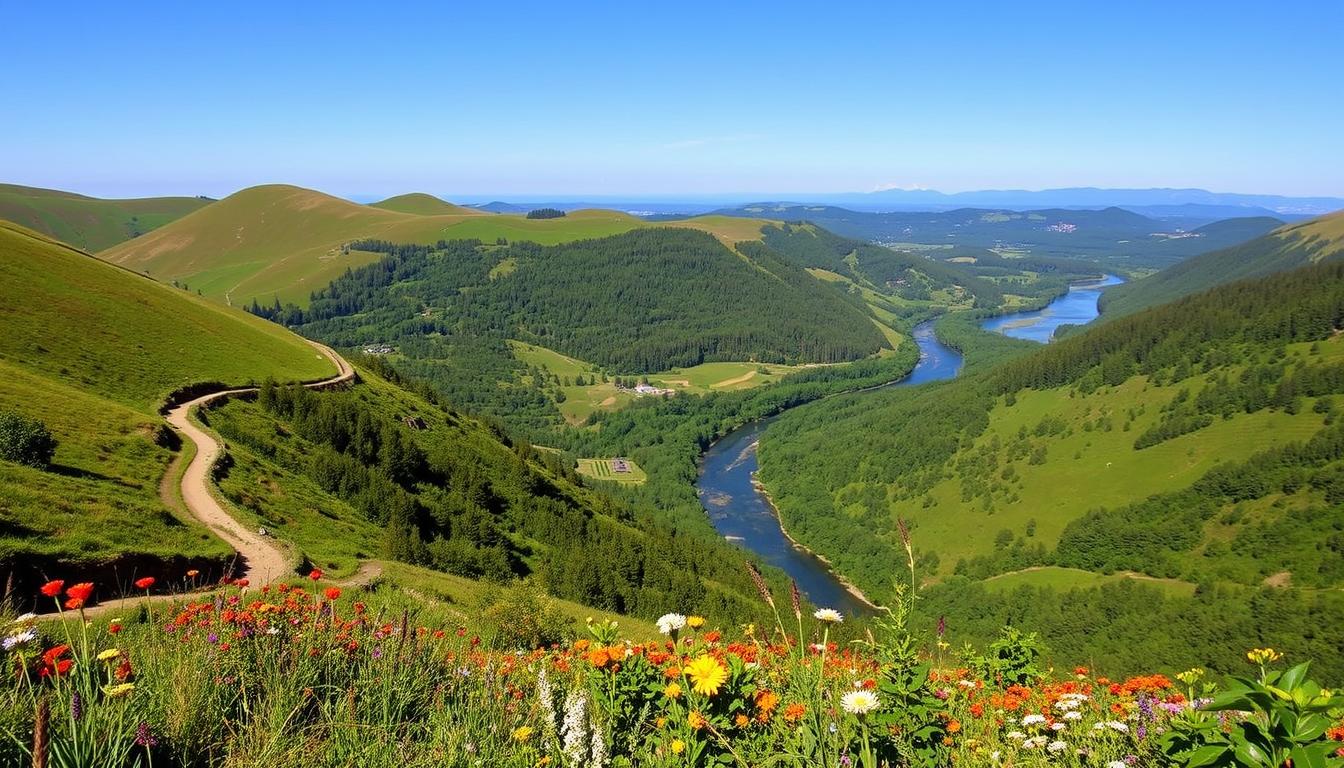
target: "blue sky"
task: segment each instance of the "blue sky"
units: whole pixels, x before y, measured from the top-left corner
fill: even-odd
[[[1073,186],[1198,186],[1219,191],[1344,196],[1343,1],[1264,3],[805,3],[441,3],[380,8],[368,3],[265,3],[88,4],[0,0],[0,89],[7,107],[0,123],[0,180],[102,194],[224,194],[252,184],[284,181],[351,196],[422,190],[449,196],[650,195],[864,191],[914,186],[944,190]]]

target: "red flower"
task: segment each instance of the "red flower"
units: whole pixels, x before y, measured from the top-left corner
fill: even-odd
[[[112,634],[118,634],[122,629],[122,625],[114,623],[109,625],[108,632]]]
[[[68,610],[78,610],[82,609],[85,603],[85,599],[74,597],[67,599],[64,607]]]
[[[138,589],[148,590],[153,586],[156,581],[154,577],[144,577],[135,581],[134,584]]]
[[[94,590],[94,585],[88,582],[84,582],[73,585],[66,590],[66,595],[74,600],[82,602],[86,601],[91,597]]]
[[[41,587],[41,593],[48,597],[58,597],[64,588],[64,580],[52,580]]]
[[[328,600],[333,601],[339,598],[341,594],[341,590],[336,587],[330,587],[325,590],[325,595]]]
[[[315,582],[319,580],[323,577],[323,573],[319,568],[313,568],[307,577]]]
[[[43,663],[47,666],[53,666],[60,657],[70,650],[70,646],[65,644],[61,644],[52,647],[43,653]]]
[[[233,585],[244,588],[249,586],[249,580],[245,578],[241,579],[237,579],[233,581]]]

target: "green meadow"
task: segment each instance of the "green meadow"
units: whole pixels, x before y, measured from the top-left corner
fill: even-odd
[[[584,458],[578,460],[578,471],[581,475],[598,480],[632,484],[641,484],[647,480],[647,474],[633,461],[627,458],[628,472],[617,472],[612,468],[611,459],[603,458]]]
[[[125,199],[99,199],[61,191],[0,184],[0,219],[12,222],[91,252],[95,252],[142,235],[209,204],[209,200],[192,197],[172,197]]]

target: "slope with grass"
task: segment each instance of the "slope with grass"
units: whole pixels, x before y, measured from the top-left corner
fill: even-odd
[[[245,189],[153,232],[99,253],[102,258],[166,282],[176,281],[211,298],[240,306],[253,302],[307,305],[310,295],[347,271],[376,261],[380,255],[349,248],[352,241],[368,239],[427,244],[442,240],[477,239],[487,243],[526,241],[549,245],[618,234],[647,225],[642,220],[621,212],[605,210],[578,210],[556,219],[528,219],[521,215],[497,215],[475,208],[457,206],[420,193],[399,196],[371,205],[363,205],[315,191],[287,185],[266,185]],[[676,225],[711,232],[726,240],[750,239],[759,235],[759,222],[721,217],[706,217]]]
[[[24,584],[53,567],[76,564],[90,572],[129,575],[136,567],[154,569],[166,560],[218,565],[230,551],[188,516],[175,513],[160,495],[160,481],[180,442],[156,413],[169,393],[205,383],[243,384],[268,376],[291,381],[321,378],[332,374],[332,364],[302,339],[276,326],[104,263],[37,233],[0,222],[0,393],[0,410],[16,411],[44,422],[60,442],[51,468],[44,470],[0,461],[0,566]]]
[[[209,204],[210,200],[198,197],[165,197],[130,199],[99,199],[68,192],[0,183],[0,219],[12,222],[91,252],[101,250],[143,235]]]
[[[1110,289],[1104,295],[1100,306],[1106,318],[1122,316],[1237,280],[1262,276],[1293,269],[1309,264],[1344,258],[1344,210],[1306,221],[1280,227],[1267,234],[1236,246],[1199,255],[1146,278]]]
[[[1053,622],[1068,587],[1086,588],[1094,629],[1127,633],[1124,623],[1154,589],[1163,616],[1200,615],[1243,621],[1255,600],[1298,603],[1314,613],[1344,612],[1344,521],[1339,503],[1344,454],[1337,402],[1344,393],[1344,346],[1336,332],[1344,307],[1344,265],[1330,264],[1228,286],[1107,324],[943,386],[835,398],[801,408],[776,421],[760,450],[761,472],[790,531],[879,600],[891,593],[889,562],[904,555],[898,519],[909,523],[922,576],[931,584],[927,604],[984,630],[1013,616],[1073,653],[1101,651],[1070,622]],[[1154,652],[1196,663],[1207,653],[1226,658],[1229,633],[1190,643],[1178,639],[1175,620],[1119,653],[1132,661]],[[998,584],[988,592],[976,585],[994,577],[1014,579],[1032,598]],[[1122,572],[1167,580],[1160,585],[1132,578],[1113,583],[1100,577]],[[1050,578],[1001,576],[1048,565]],[[1296,643],[1338,642],[1338,634],[1328,634]]]

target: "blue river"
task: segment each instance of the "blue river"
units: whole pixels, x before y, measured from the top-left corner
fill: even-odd
[[[873,609],[851,592],[826,562],[791,541],[782,528],[770,500],[755,482],[758,443],[774,417],[745,425],[720,439],[703,455],[697,488],[701,502],[718,533],[761,557],[766,562],[785,571],[814,605],[835,608],[848,615],[870,614]],[[1097,316],[1097,301],[1104,288],[1124,281],[1108,274],[1103,279],[1077,285],[1042,309],[993,318],[982,323],[982,328],[1018,338],[1047,343],[1061,324],[1085,324]],[[953,378],[961,371],[962,355],[936,340],[931,321],[917,326],[913,333],[920,350],[920,362],[907,378],[885,386],[911,386]]]
[[[985,321],[981,327],[986,330],[1003,334],[1010,337],[1045,343],[1051,341],[1058,326],[1069,324],[1078,325],[1086,324],[1098,316],[1098,301],[1104,289],[1125,282],[1122,278],[1112,275],[1106,275],[1101,279],[1072,285],[1068,293],[1055,299],[1043,309],[1002,315]]]

